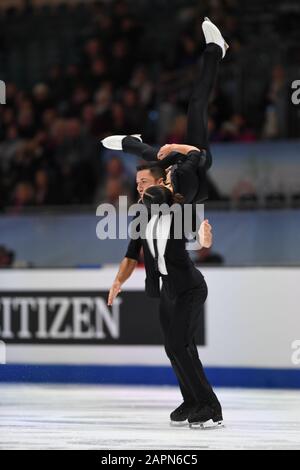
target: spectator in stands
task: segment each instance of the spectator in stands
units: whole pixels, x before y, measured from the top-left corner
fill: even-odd
[[[0,106],[0,177],[1,205],[16,204],[18,209],[28,205],[91,203],[106,187],[103,177],[99,140],[107,135],[135,133],[142,129],[144,139],[150,143],[170,142],[183,143],[185,123],[180,114],[185,113],[191,83],[182,80],[181,68],[195,68],[203,40],[199,18],[208,14],[224,26],[225,35],[231,42],[231,52],[224,64],[224,72],[210,105],[211,141],[250,142],[258,137],[275,138],[287,136],[287,107],[290,102],[287,93],[287,72],[281,64],[272,69],[270,84],[265,93],[265,108],[248,113],[240,93],[240,80],[243,70],[247,45],[241,29],[240,12],[235,3],[222,0],[215,2],[202,2],[196,8],[189,2],[167,13],[173,28],[166,32],[164,19],[146,3],[132,12],[130,2],[124,0],[115,2],[83,2],[77,7],[84,12],[76,28],[68,30],[68,39],[64,47],[61,33],[65,28],[53,27],[52,16],[44,20],[45,35],[40,38],[41,57],[36,51],[33,63],[30,53],[35,31],[30,31],[28,13],[10,11],[0,16],[1,34],[4,38],[7,60],[1,62],[5,74],[18,80],[18,84],[11,78],[6,81],[6,106]],[[21,21],[25,33],[20,32],[20,46],[10,39],[11,24],[15,20]],[[61,25],[70,20],[76,9],[68,7],[55,11]],[[145,22],[144,10],[156,13],[155,31],[151,21]],[[60,45],[55,52],[55,38]],[[117,186],[110,183],[108,187]],[[53,188],[55,183],[55,198]]]
[[[0,269],[13,267],[13,266],[15,255],[13,251],[9,250],[4,246],[0,246]]]
[[[231,118],[222,125],[219,135],[219,140],[223,141],[246,142],[252,142],[256,140],[255,132],[247,125],[246,120],[244,116],[240,114],[234,114]]]
[[[270,86],[267,92],[265,112],[265,120],[263,130],[263,137],[268,139],[283,137],[287,134],[286,109],[289,103],[288,88],[286,81],[285,71],[282,65],[276,65],[272,70]]]

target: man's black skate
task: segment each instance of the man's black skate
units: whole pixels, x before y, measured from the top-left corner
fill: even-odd
[[[176,426],[188,425],[188,418],[191,412],[195,407],[195,403],[192,403],[184,402],[170,414],[171,425]]]
[[[207,429],[214,428],[223,427],[223,418],[221,405],[218,403],[213,404],[202,406],[204,405],[199,405],[194,408],[189,415],[188,420],[190,428],[194,428]]]

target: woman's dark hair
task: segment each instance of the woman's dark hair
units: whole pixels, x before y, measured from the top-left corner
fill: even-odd
[[[150,186],[144,193],[143,198],[143,202],[146,207],[149,208],[154,204],[159,205],[165,204],[171,206],[174,204],[183,204],[184,198],[180,193],[173,194],[171,190],[164,186],[160,185],[156,185],[154,186]]]

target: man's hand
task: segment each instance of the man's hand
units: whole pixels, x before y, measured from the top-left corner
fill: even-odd
[[[118,273],[112,286],[109,293],[107,304],[110,306],[112,305],[114,300],[118,295],[121,291],[121,287],[129,278],[137,265],[137,261],[138,260],[125,257],[122,261],[120,265]],[[140,247],[139,250],[140,252]]]
[[[201,247],[205,248],[209,248],[211,247],[213,242],[212,229],[211,225],[209,223],[208,219],[207,219],[202,222],[198,232],[199,234],[199,239]]]
[[[163,160],[168,154],[174,151],[174,152],[178,152],[183,154],[186,155],[191,151],[195,150],[196,151],[200,151],[200,149],[194,146],[192,146],[184,144],[167,144],[163,146],[162,146],[158,152],[157,156],[159,160]]]
[[[163,146],[162,146],[158,152],[157,156],[159,160],[162,160],[173,151],[173,144],[167,144]]]
[[[108,298],[108,303],[107,301],[108,306],[112,306],[114,300],[118,295],[121,291],[121,282],[115,280],[110,290]]]

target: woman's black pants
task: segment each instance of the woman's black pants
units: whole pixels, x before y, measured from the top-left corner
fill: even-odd
[[[217,45],[212,43],[207,45],[202,55],[198,66],[193,89],[189,102],[187,118],[187,129],[186,144],[196,147],[200,149],[205,149],[207,154],[207,160],[206,169],[210,168],[212,161],[208,137],[208,107],[209,99],[215,83],[218,71],[220,61],[222,57],[222,49]],[[157,161],[157,151],[152,147],[129,136],[123,140],[123,149],[125,152],[132,153],[148,161]],[[166,160],[165,164],[169,166],[172,162]]]

